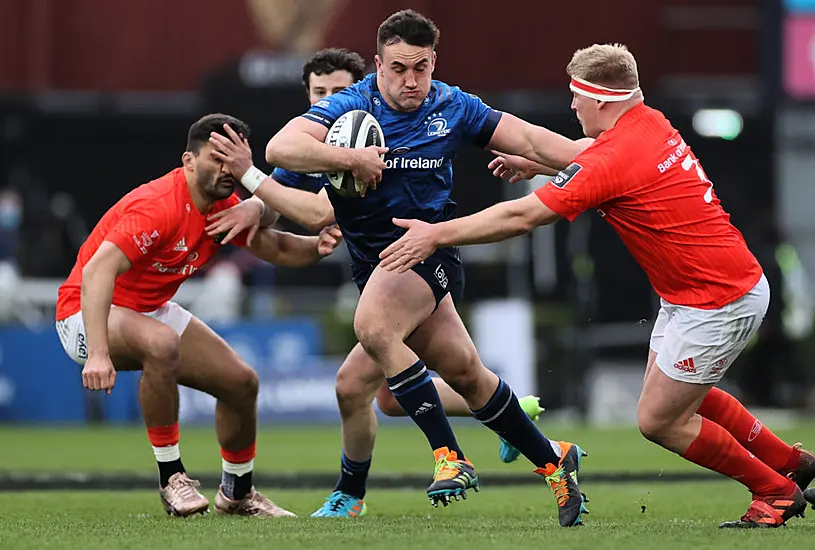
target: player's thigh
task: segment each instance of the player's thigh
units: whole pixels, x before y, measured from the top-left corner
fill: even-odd
[[[656,318],[650,337],[649,344],[649,352],[643,379],[643,384],[655,367],[657,354],[662,347],[665,331],[669,323],[674,310],[672,306],[663,301]]]
[[[145,314],[121,307],[111,307],[108,317],[108,350],[115,368],[120,371],[129,370],[141,370],[143,363],[152,360],[159,362],[165,359],[173,367],[173,363],[177,358],[179,350],[179,338],[169,327]],[[84,321],[81,311],[68,318],[57,322],[57,331],[64,349],[70,358],[82,366],[87,359],[88,343]]]
[[[431,370],[435,370],[446,379],[460,377],[465,377],[482,366],[477,350],[467,330],[456,309],[452,298],[448,294],[441,301],[435,312],[419,326],[406,342]]]
[[[348,354],[337,372],[336,389],[338,400],[342,402],[357,401],[366,401],[370,404],[379,388],[383,385],[385,378],[381,369],[365,351],[361,344],[357,343]]]
[[[656,357],[656,367],[671,379],[694,384],[717,384],[761,326],[767,305],[761,299],[747,296],[721,308],[712,310],[703,310],[686,307],[678,307],[665,328],[664,336]]]
[[[253,397],[257,394],[258,380],[256,372],[216,333],[204,323],[192,316],[180,339],[181,355],[178,382],[185,386],[199,390],[221,399]]]
[[[403,340],[433,313],[435,306],[435,297],[427,283],[415,272],[396,273],[377,267],[370,276],[361,294],[355,314],[354,323],[355,332],[365,347],[382,344],[382,340],[391,340],[395,338]]]
[[[655,368],[645,380],[638,407],[638,423],[643,433],[658,433],[663,429],[669,426],[686,424],[696,412],[702,401],[713,384],[705,384],[691,383],[674,379],[668,376],[659,368]]]

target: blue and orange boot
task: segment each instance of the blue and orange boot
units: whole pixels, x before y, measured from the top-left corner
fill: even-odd
[[[575,444],[560,441],[556,443],[561,447],[561,457],[557,466],[549,464],[544,468],[535,469],[535,473],[542,476],[554,493],[557,502],[560,526],[570,527],[582,524],[582,514],[590,513],[584,504],[589,501],[581,491],[578,482],[578,474],[581,467],[582,458],[588,454]]]
[[[467,490],[471,488],[478,493],[479,488],[479,480],[471,462],[464,459],[458,459],[456,451],[450,451],[446,446],[433,451],[436,462],[433,481],[426,491],[432,505],[436,508],[440,502],[446,507],[452,499],[458,500],[467,498]]]
[[[367,514],[367,506],[364,500],[340,491],[335,491],[326,498],[326,502],[316,511],[310,517],[349,517],[354,518],[361,517]]]

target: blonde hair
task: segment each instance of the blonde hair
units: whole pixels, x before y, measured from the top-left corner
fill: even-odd
[[[639,84],[637,65],[634,57],[625,45],[615,43],[613,44],[596,44],[576,51],[566,69],[567,74],[571,77],[576,77],[592,83],[620,89],[635,89]]]

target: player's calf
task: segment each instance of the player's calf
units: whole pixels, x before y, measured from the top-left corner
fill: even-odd
[[[162,325],[150,335],[145,349],[141,351],[142,361],[142,374],[139,386],[139,396],[143,417],[158,466],[161,489],[167,487],[172,476],[186,471],[181,460],[179,445],[178,410],[179,403],[177,377],[180,366],[180,352],[178,335],[171,329]]]
[[[406,412],[401,406],[388,388],[387,384],[383,384],[377,391],[375,399],[378,407],[383,414],[392,417],[397,417],[406,416]]]

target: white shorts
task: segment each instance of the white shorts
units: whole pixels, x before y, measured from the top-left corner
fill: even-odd
[[[71,359],[80,365],[84,365],[87,359],[87,341],[82,313],[80,311],[62,320],[56,321],[56,329],[65,352]],[[192,318],[192,314],[188,311],[174,302],[168,301],[160,308],[154,311],[143,314],[156,320],[173,329],[181,337]]]
[[[770,291],[766,278],[762,275],[761,279],[747,294],[719,309],[707,310],[675,305],[663,300],[650,338],[650,348],[657,353],[656,361],[659,368],[669,377],[678,381],[696,384],[714,384],[720,381],[729,367],[745,348],[752,337],[759,329],[769,305]]]

